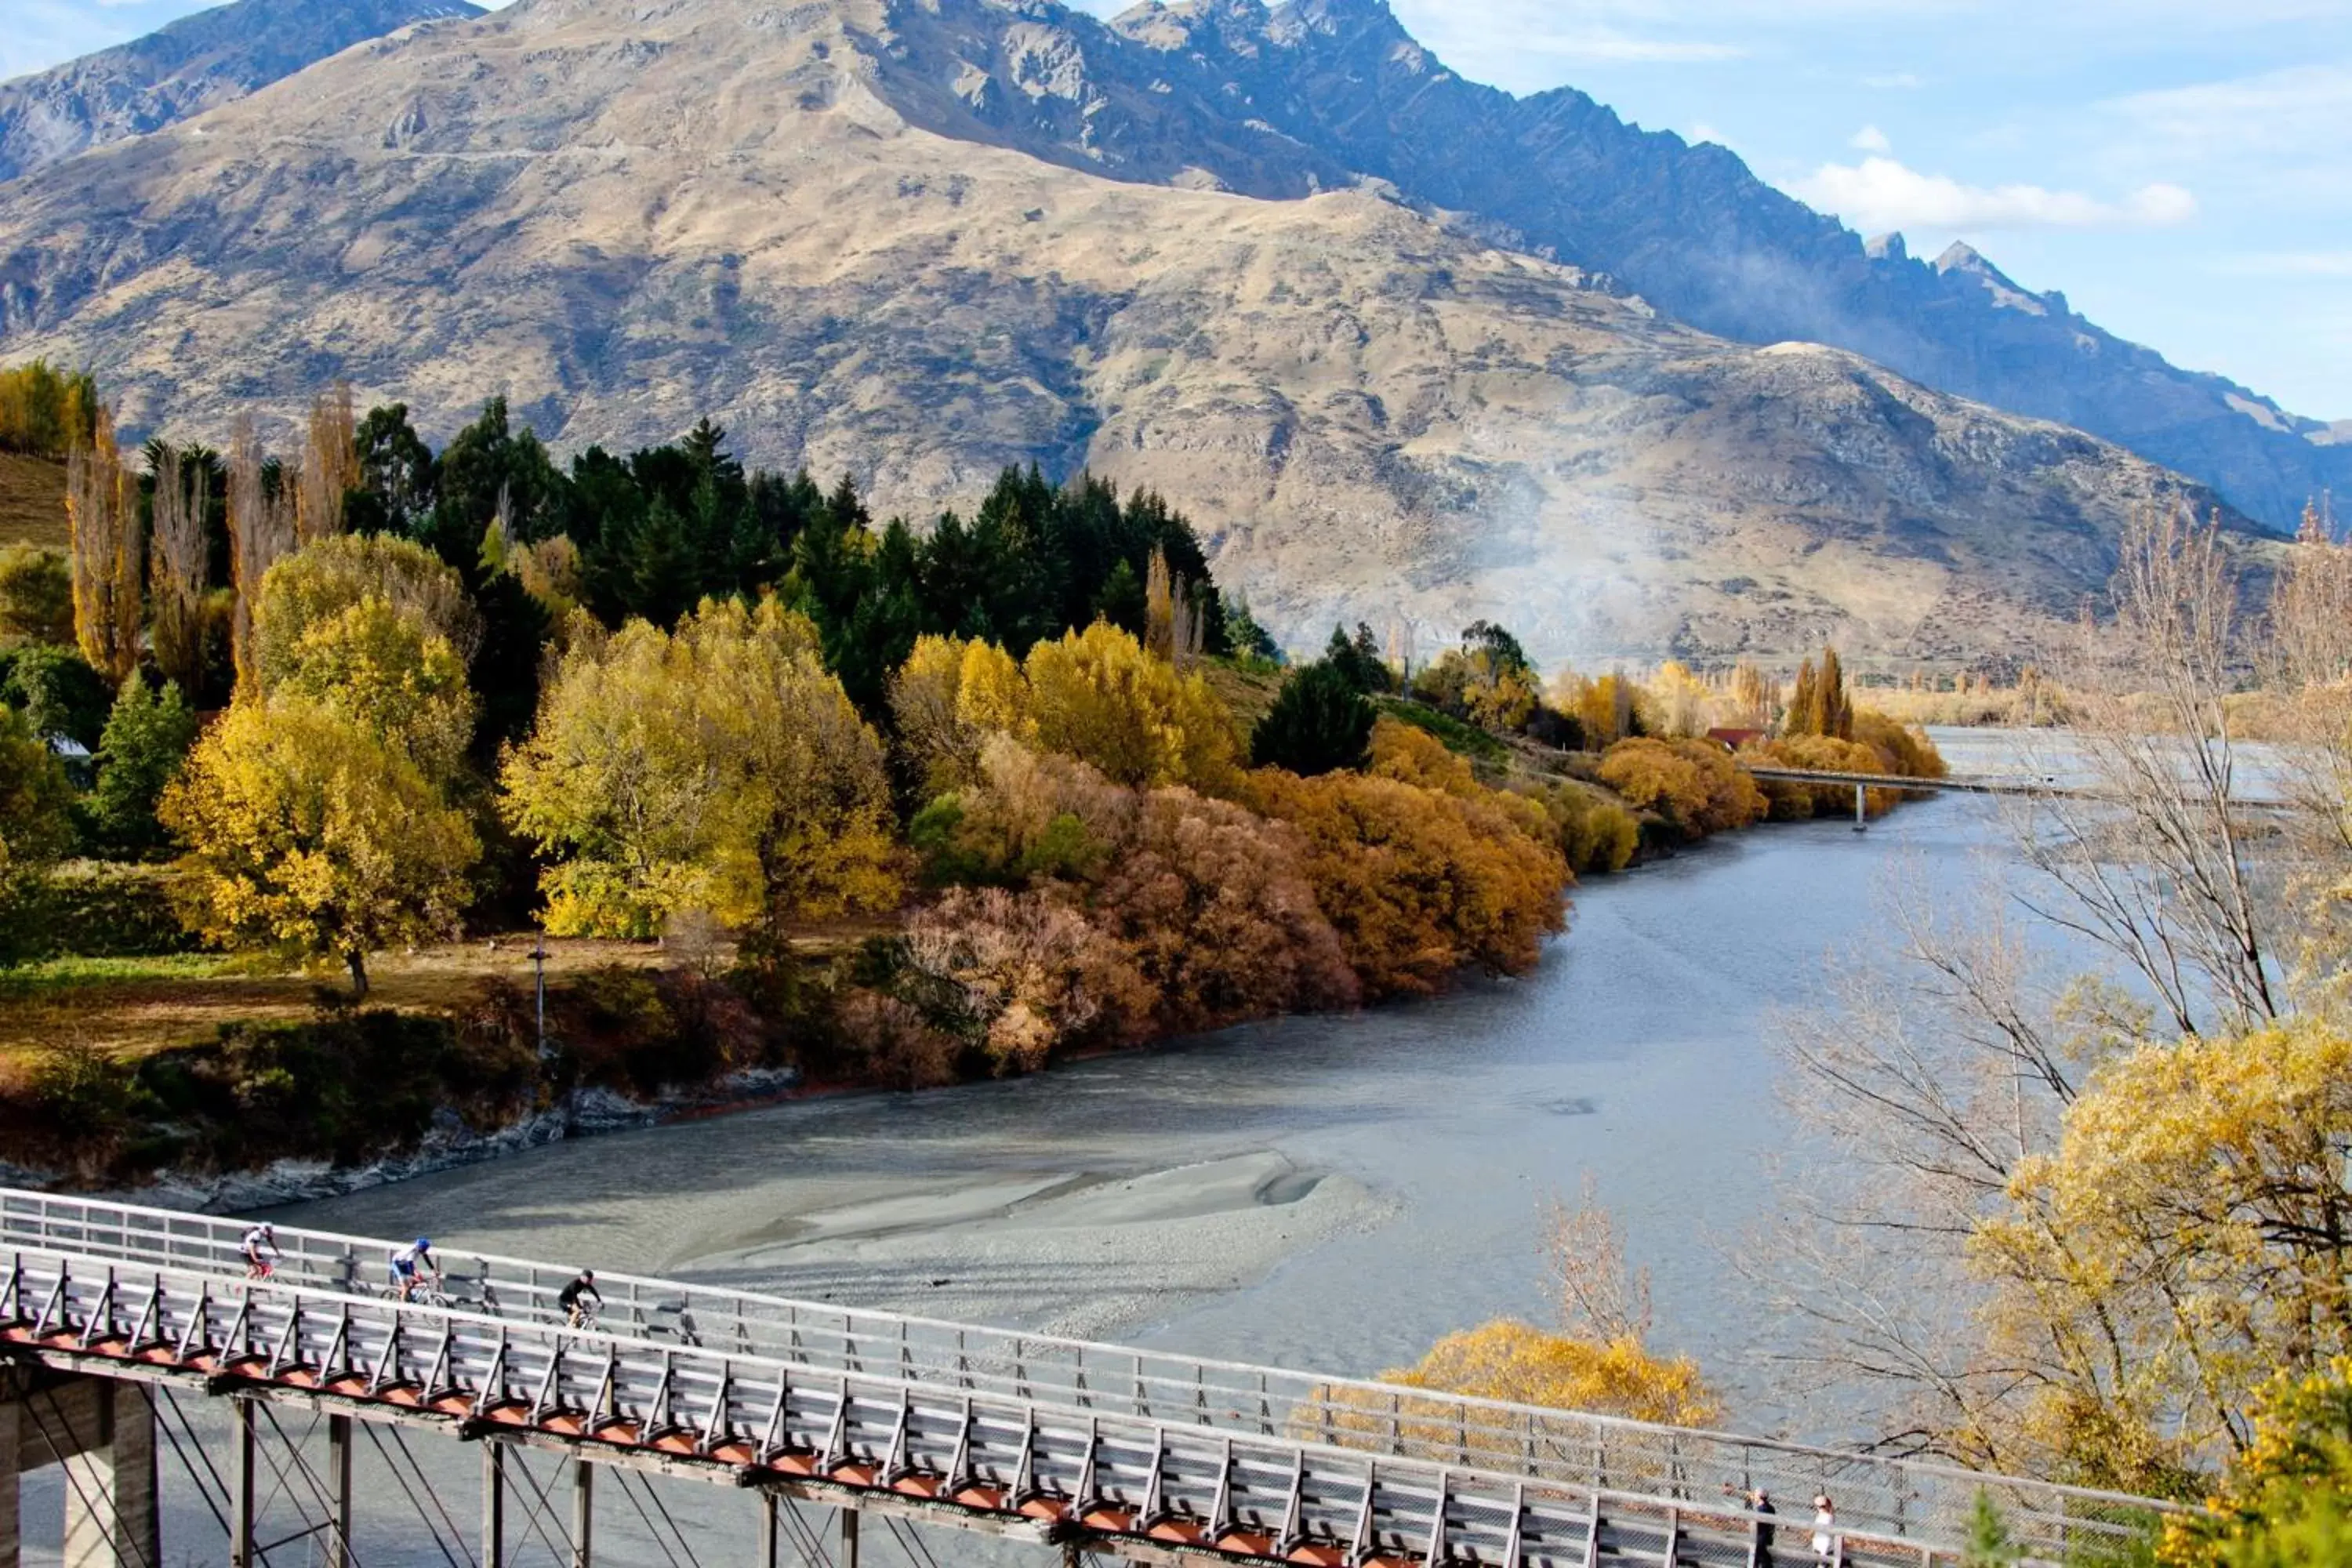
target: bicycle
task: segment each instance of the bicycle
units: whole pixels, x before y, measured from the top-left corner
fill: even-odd
[[[429,1282],[421,1278],[410,1286],[404,1297],[398,1283],[388,1283],[379,1288],[381,1296],[398,1304],[425,1307],[438,1310],[451,1310],[461,1304],[436,1280]]]

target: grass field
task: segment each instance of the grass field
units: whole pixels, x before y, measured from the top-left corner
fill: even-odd
[[[209,1038],[226,1023],[296,1021],[310,1016],[321,987],[342,993],[349,984],[343,972],[308,973],[208,954],[141,959],[65,958],[0,973],[0,1058],[61,1042],[137,1055]],[[530,984],[531,935],[523,933],[502,938],[380,955],[370,963],[370,1005],[404,1010],[435,1010],[455,1005],[484,980],[498,977]],[[656,968],[674,956],[651,944],[552,939],[548,944],[550,983],[608,963]]]
[[[0,451],[0,545],[25,542],[64,549],[69,537],[65,510],[65,464]]]
[[[41,1047],[63,1043],[134,1056],[211,1039],[224,1024],[298,1022],[311,1015],[322,991],[346,995],[349,977],[341,967],[304,972],[250,958],[199,954],[130,959],[62,958],[0,973],[0,1073]],[[435,1013],[462,1005],[484,981],[500,977],[527,987],[532,981],[532,931],[373,956],[368,1006]],[[550,938],[546,971],[550,987],[606,965],[656,970],[681,960],[679,951],[649,942]],[[879,919],[845,919],[796,933],[793,951],[808,962],[822,963],[895,927]],[[716,958],[726,961],[732,952],[723,944]]]

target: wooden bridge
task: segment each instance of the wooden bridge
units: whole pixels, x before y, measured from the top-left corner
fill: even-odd
[[[912,1525],[1004,1537],[1074,1563],[1089,1553],[1149,1564],[1294,1563],[1323,1568],[1755,1568],[1776,1560],[1811,1563],[1810,1498],[1826,1489],[1838,1503],[1833,1562],[1860,1568],[1958,1564],[1979,1495],[1992,1497],[2030,1564],[2112,1562],[2167,1510],[2159,1502],[1919,1463],[651,1279],[598,1275],[607,1303],[593,1331],[564,1327],[554,1297],[572,1270],[485,1255],[446,1256],[449,1300],[398,1302],[375,1287],[392,1243],[287,1228],[275,1277],[247,1281],[236,1222],[0,1189],[0,1352],[10,1380],[0,1412],[0,1568],[18,1562],[18,1475],[51,1463],[68,1470],[66,1563],[163,1568],[158,1494],[193,1488],[217,1523],[215,1552],[173,1542],[173,1563],[366,1562],[353,1506],[356,1437],[475,1444],[480,1452],[479,1531],[461,1559],[478,1568],[509,1568],[530,1539],[572,1568],[594,1562],[598,1484],[697,1483],[744,1492],[742,1562],[856,1565],[861,1520],[878,1520],[918,1563],[929,1556]],[[538,1486],[527,1522],[509,1496],[530,1453],[551,1454],[571,1480],[567,1510]],[[308,1480],[273,1494],[309,1510],[295,1531],[264,1541],[256,1520],[264,1468]],[[226,1452],[191,1454],[173,1437],[193,1404],[228,1412]],[[450,1510],[402,1479],[418,1531],[446,1530]],[[326,1453],[302,1452],[279,1412],[319,1417]],[[1789,1511],[1769,1517],[1748,1506],[1759,1487]]]

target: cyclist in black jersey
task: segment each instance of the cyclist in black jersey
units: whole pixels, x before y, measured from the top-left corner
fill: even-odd
[[[583,1307],[583,1300],[593,1300],[596,1309],[602,1309],[602,1297],[595,1285],[593,1270],[583,1268],[578,1276],[565,1285],[559,1293],[557,1301],[571,1327],[581,1327],[590,1317],[593,1310]]]

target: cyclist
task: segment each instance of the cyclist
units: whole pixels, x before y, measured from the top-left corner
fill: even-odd
[[[273,1225],[265,1221],[246,1232],[240,1241],[240,1251],[247,1264],[247,1275],[249,1279],[265,1280],[272,1276],[275,1259],[281,1255],[276,1243]]]
[[[442,1287],[442,1276],[436,1257],[432,1254],[430,1238],[420,1237],[411,1246],[394,1249],[389,1256],[391,1278],[396,1300],[408,1302],[418,1281],[420,1268],[429,1275],[436,1291]]]
[[[581,1329],[593,1321],[593,1310],[602,1309],[602,1297],[595,1285],[593,1270],[583,1268],[578,1276],[565,1285],[559,1293],[557,1300],[569,1326]],[[594,1309],[586,1308],[583,1301],[587,1299],[593,1299]]]

